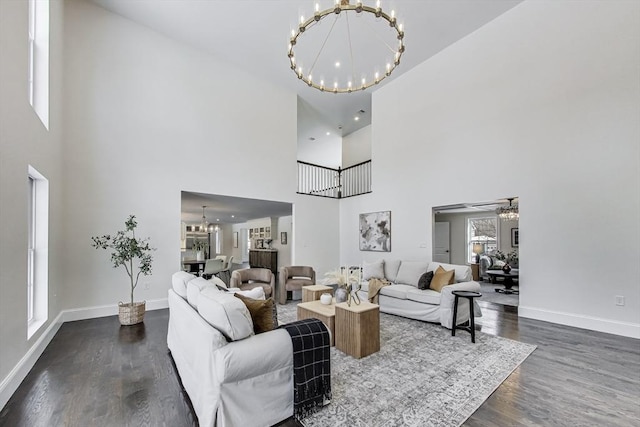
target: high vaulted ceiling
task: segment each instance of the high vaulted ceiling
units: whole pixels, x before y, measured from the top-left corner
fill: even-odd
[[[299,122],[298,141],[313,138],[319,142],[328,134],[344,136],[371,123],[371,93],[452,44],[468,35],[518,4],[522,0],[382,0],[381,5],[384,11],[395,10],[398,21],[404,25],[406,50],[398,67],[388,79],[365,91],[342,94],[324,93],[309,87],[297,78],[290,68],[287,49],[291,29],[296,27],[300,16],[311,17],[316,1],[303,0],[90,0],[106,9],[139,23],[167,36],[208,52],[219,59],[297,93],[308,104],[303,113],[313,116]],[[369,46],[355,44],[353,48],[354,55],[371,55],[376,51]],[[321,10],[331,7],[335,0],[317,0]],[[375,0],[363,0],[364,5],[375,6]],[[324,55],[332,58],[335,52],[325,51]]]

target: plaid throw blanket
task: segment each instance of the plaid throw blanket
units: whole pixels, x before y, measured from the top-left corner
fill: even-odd
[[[322,408],[323,404],[331,398],[330,355],[330,341],[329,332],[321,321],[317,319],[305,319],[280,326],[290,334],[293,346],[294,418],[300,420]]]

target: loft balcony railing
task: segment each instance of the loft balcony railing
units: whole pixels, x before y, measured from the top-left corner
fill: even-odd
[[[298,188],[297,193],[338,199],[371,193],[371,160],[369,160],[343,169],[334,169],[306,162],[298,161]]]

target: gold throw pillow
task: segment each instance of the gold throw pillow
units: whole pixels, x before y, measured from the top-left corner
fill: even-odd
[[[436,270],[432,280],[429,286],[430,289],[440,292],[444,286],[449,285],[454,283],[455,274],[455,270],[448,271],[443,268],[440,265]]]

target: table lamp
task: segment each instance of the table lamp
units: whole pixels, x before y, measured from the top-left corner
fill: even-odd
[[[472,252],[475,254],[475,263],[479,263],[480,259],[480,255],[483,251],[483,245],[478,243],[474,243],[473,246]]]

